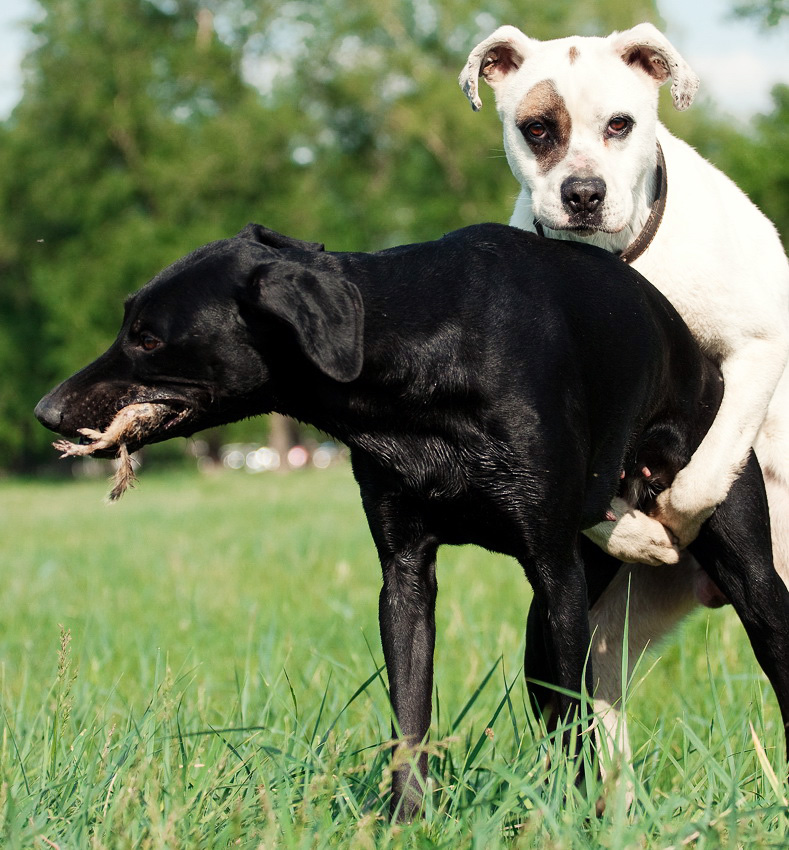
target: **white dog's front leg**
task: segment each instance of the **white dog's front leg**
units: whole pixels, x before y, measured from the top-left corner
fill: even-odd
[[[589,539],[613,557],[628,563],[640,563],[656,566],[677,563],[680,556],[676,542],[664,525],[635,509],[623,499],[615,497],[612,502],[610,511],[612,518],[596,525],[583,532]]]
[[[786,362],[787,345],[784,339],[760,340],[747,342],[735,354],[725,359],[721,367],[724,383],[724,395],[715,420],[686,467],[677,474],[671,486],[658,497],[655,516],[675,534],[681,548],[694,540],[701,525],[726,497],[732,483],[743,467],[763,421],[769,404]]]

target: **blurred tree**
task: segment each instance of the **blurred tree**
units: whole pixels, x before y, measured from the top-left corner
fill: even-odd
[[[35,29],[39,45],[27,61],[28,76],[24,97],[0,136],[4,166],[0,178],[3,230],[0,246],[2,344],[0,348],[0,452],[25,462],[19,450],[44,445],[48,437],[30,417],[31,405],[47,386],[98,354],[108,344],[119,324],[123,298],[174,258],[201,243],[234,232],[250,218],[265,217],[265,209],[276,209],[283,196],[304,201],[297,168],[287,155],[290,128],[298,117],[295,108],[283,103],[272,122],[255,91],[241,80],[241,51],[218,40],[211,13],[190,2],[157,5],[145,0],[40,0],[45,15]]]
[[[399,242],[439,237],[446,230],[480,220],[507,220],[517,188],[504,162],[493,168],[486,160],[503,157],[498,122],[475,117],[455,84],[468,50],[501,23],[514,23],[538,38],[574,33],[602,34],[647,19],[658,21],[654,0],[593,0],[582,4],[572,0],[490,0],[483,13],[475,0],[375,0],[364,5],[325,0],[38,0],[44,14],[34,28],[38,45],[27,60],[23,100],[0,130],[0,415],[0,468],[23,464],[47,449],[48,435],[32,420],[31,407],[50,385],[97,355],[110,341],[119,325],[122,298],[176,257],[204,242],[231,234],[250,220],[338,249],[370,250]]]
[[[788,0],[748,0],[750,1],[735,6],[735,13],[742,17],[748,17],[757,19],[764,25],[771,27],[776,25],[789,16],[789,4]]]
[[[734,133],[719,133],[717,150],[712,150],[708,153],[724,171],[741,186],[745,188],[752,199],[774,223],[782,235],[785,248],[789,251],[789,85],[778,85],[772,89],[774,108],[769,114],[757,116],[753,119],[750,127],[737,138]]]
[[[738,184],[777,227],[781,235],[785,249],[789,252],[789,86],[778,85],[772,90],[773,109],[770,113],[754,116],[746,125],[721,113],[712,103],[703,101],[693,106],[688,112],[676,113],[667,102],[662,105],[661,116],[671,131],[684,139]]]

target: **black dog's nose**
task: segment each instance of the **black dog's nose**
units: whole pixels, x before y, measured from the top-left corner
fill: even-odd
[[[571,214],[593,213],[601,206],[606,195],[606,184],[601,178],[587,178],[569,177],[561,184],[561,199],[564,206]]]
[[[35,409],[34,413],[37,419],[45,426],[51,430],[57,432],[62,420],[62,411],[59,406],[54,403],[48,394],[38,404]]]

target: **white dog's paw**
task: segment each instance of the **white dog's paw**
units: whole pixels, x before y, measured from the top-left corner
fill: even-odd
[[[655,566],[678,563],[680,556],[679,548],[671,532],[659,522],[643,513],[634,509],[618,497],[613,500],[608,519],[585,532],[586,536],[612,556],[622,561],[630,563],[639,563]]]
[[[653,516],[674,535],[680,548],[684,548],[696,538],[702,525],[713,513],[714,507],[701,507],[695,504],[696,500],[683,499],[684,493],[673,486],[659,494],[656,503],[656,508]]]
[[[654,566],[678,563],[680,556],[679,548],[673,536],[666,527],[656,520],[637,510],[630,510],[613,523],[613,527],[606,549],[612,556],[629,563],[642,563]]]

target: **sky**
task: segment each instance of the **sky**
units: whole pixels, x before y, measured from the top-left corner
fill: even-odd
[[[666,33],[701,79],[701,92],[710,97],[726,112],[744,122],[756,112],[769,112],[771,108],[770,89],[777,82],[789,83],[789,21],[773,31],[761,32],[755,22],[733,20],[730,11],[736,0],[658,0],[658,7],[667,24]],[[35,13],[35,4],[30,0],[0,0],[0,119],[7,117],[20,95],[21,80],[20,61],[30,41],[22,22]]]

